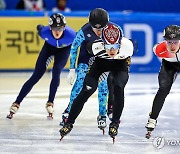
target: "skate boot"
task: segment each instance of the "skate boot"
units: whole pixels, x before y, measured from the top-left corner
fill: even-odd
[[[149,118],[147,123],[146,126],[145,126],[147,130],[146,137],[148,140],[151,136],[151,132],[154,130],[155,126],[156,128],[157,120]]]
[[[12,119],[14,114],[16,113],[20,106],[20,105],[14,102],[11,106],[10,108],[10,112],[8,116],[7,114],[7,118],[9,119]]]
[[[54,103],[50,102],[47,102],[46,105],[46,109],[49,115],[47,117],[48,120],[52,120],[53,119],[53,115],[54,109],[53,110]]]
[[[98,128],[103,131],[103,136],[105,131],[104,130],[106,126],[106,116],[100,115],[97,117],[97,120]]]
[[[115,136],[119,133],[118,132],[119,123],[115,122],[111,122],[109,126],[109,134],[113,139],[113,144],[115,140]]]
[[[65,126],[64,125],[67,121],[68,120],[69,112],[68,113],[67,108],[62,114],[62,120],[59,125],[61,126]]]
[[[73,128],[73,124],[69,123],[65,123],[63,127],[63,129],[62,127],[59,131],[61,136],[60,141],[62,140],[64,136],[66,136],[69,132],[70,134],[70,132]]]

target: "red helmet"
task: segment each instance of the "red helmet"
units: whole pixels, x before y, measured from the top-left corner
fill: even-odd
[[[113,44],[120,43],[120,42],[122,38],[122,30],[117,26],[113,24],[109,24],[109,25],[105,27],[102,31],[102,39],[105,44]]]
[[[107,49],[111,49],[112,48],[116,49],[120,48],[120,42],[122,38],[122,30],[117,26],[113,24],[109,24],[109,25],[105,27],[102,31],[102,39],[105,45],[106,50]]]

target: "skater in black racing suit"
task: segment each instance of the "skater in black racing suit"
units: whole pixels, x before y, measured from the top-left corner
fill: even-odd
[[[180,26],[176,25],[171,25],[167,27],[166,27],[164,31],[164,36],[163,36],[165,40],[154,47],[154,53],[160,58],[162,58],[162,62],[160,70],[158,77],[159,87],[157,94],[155,96],[151,112],[150,112],[148,121],[145,127],[147,128],[147,133],[145,137],[149,139],[151,135],[151,131],[153,131],[157,123],[157,119],[162,108],[166,98],[169,93],[174,82],[180,69]]]
[[[127,60],[133,53],[133,46],[132,42],[128,39],[122,36],[122,31],[115,24],[111,24],[102,30],[102,40],[94,41],[90,46],[89,51],[96,57],[94,62],[86,76],[84,82],[83,87],[80,93],[74,101],[72,107],[70,111],[68,120],[65,124],[60,130],[60,135],[63,137],[69,133],[72,129],[76,119],[80,113],[85,103],[88,99],[97,89],[99,76],[104,72],[110,71],[113,75],[114,94],[113,109],[113,114],[112,121],[109,126],[109,134],[113,139],[117,134],[121,116],[124,105],[124,89],[129,77],[128,70],[128,64]]]

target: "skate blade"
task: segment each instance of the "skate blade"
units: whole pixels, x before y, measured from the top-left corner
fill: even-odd
[[[8,114],[6,118],[8,119],[12,119],[13,118],[13,114],[11,112],[9,115]]]
[[[53,117],[49,116],[47,116],[47,120],[53,120]]]
[[[105,130],[103,129],[102,128],[103,136],[105,134]]]
[[[114,145],[115,142],[115,136],[111,136],[110,134],[111,139],[112,137],[113,143]]]
[[[60,141],[65,137],[63,136],[61,136]]]
[[[104,136],[105,132],[105,127],[97,127],[101,130],[102,130]]]
[[[113,141],[113,145],[115,142],[115,137],[113,136],[111,136]]]
[[[7,118],[8,119],[12,119],[12,116],[7,115],[6,119]]]
[[[52,113],[49,113],[48,117],[47,115],[47,120],[53,120],[53,116]]]
[[[60,124],[60,126],[64,126],[64,122],[60,122],[59,126]]]
[[[145,137],[148,139],[151,137],[151,131],[148,131]]]

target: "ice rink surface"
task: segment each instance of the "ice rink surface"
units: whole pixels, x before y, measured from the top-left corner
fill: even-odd
[[[156,129],[153,131],[152,136],[149,140],[145,138],[146,131],[145,127],[152,104],[152,102],[158,88],[157,74],[130,74],[129,81],[125,89],[125,103],[118,134],[115,140],[115,144],[113,144],[111,139],[108,134],[108,125],[105,130],[105,135],[98,129],[96,120],[98,113],[97,91],[86,103],[81,113],[77,119],[73,129],[69,135],[68,135],[60,142],[59,130],[60,128],[59,123],[61,119],[61,114],[67,106],[69,99],[70,92],[72,87],[66,83],[66,73],[63,73],[61,77],[61,83],[56,96],[54,110],[55,108],[54,118],[52,121],[46,120],[47,113],[45,107],[48,95],[49,84],[51,77],[51,73],[46,73],[42,79],[37,83],[21,104],[19,111],[15,114],[13,120],[6,119],[6,117],[9,112],[9,108],[14,101],[23,83],[30,77],[31,73],[0,73],[0,154],[71,154],[118,154],[122,153],[141,154],[159,153],[166,154],[180,154],[180,78],[178,77],[173,86],[171,92],[166,99],[166,101],[158,119],[158,123]],[[106,121],[109,125],[109,120]]]

